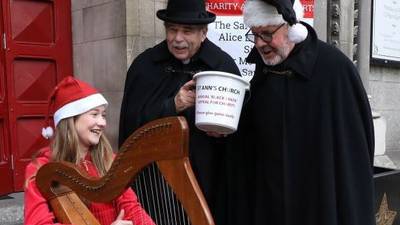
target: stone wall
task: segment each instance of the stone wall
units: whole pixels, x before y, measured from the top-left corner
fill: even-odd
[[[117,148],[119,116],[125,78],[127,69],[134,58],[145,49],[152,46],[163,38],[163,29],[162,24],[155,16],[155,12],[160,8],[164,8],[166,0],[72,0],[73,59],[75,76],[92,84],[102,92],[110,104],[108,108],[107,117],[108,126],[106,132],[114,148]]]
[[[146,49],[153,46],[163,40],[165,36],[164,32],[163,22],[156,17],[156,12],[158,9],[162,9],[166,7],[167,0],[126,0],[127,30],[127,66],[129,66],[135,57]]]
[[[360,62],[359,68],[363,78],[367,75],[367,79],[362,79],[366,84],[366,88],[371,97],[371,106],[374,112],[376,112],[380,114],[386,122],[386,133],[385,137],[386,149],[386,154],[392,157],[400,166],[400,162],[398,157],[400,152],[400,72],[399,68],[395,68],[376,66],[370,63],[370,58],[371,26],[370,22],[371,20],[372,0],[358,0],[360,5],[360,20],[361,24],[359,32],[360,38],[359,48]],[[378,132],[376,135],[379,136]]]
[[[358,1],[359,6],[359,10],[358,14],[359,18],[358,31],[359,38],[358,47],[358,68],[364,85],[367,92],[371,97],[371,106],[373,111],[381,115],[387,122],[385,142],[387,154],[394,156],[393,153],[400,153],[400,96],[400,71],[398,68],[382,67],[370,64],[371,18],[371,0],[334,0],[340,5],[341,30],[340,45],[343,52],[350,57],[352,57],[352,48],[354,8],[353,8],[355,1]],[[319,5],[329,4],[328,0],[323,0]],[[316,16],[324,16],[317,12]],[[375,136],[381,137],[380,133]],[[328,11],[327,16],[331,15]],[[379,129],[375,132],[381,132]]]
[[[371,97],[372,95],[371,103],[372,107],[375,111],[380,113],[385,119],[387,123],[386,142],[386,151],[391,152],[397,151],[400,152],[400,73],[399,69],[383,67],[373,66],[372,65],[370,73],[370,82],[369,82]]]

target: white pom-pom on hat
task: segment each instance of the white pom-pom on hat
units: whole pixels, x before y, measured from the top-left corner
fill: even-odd
[[[308,30],[307,29],[304,25],[300,23],[297,23],[289,27],[288,34],[288,38],[291,42],[295,43],[299,43],[305,40],[308,34]]]
[[[282,16],[273,5],[271,5],[261,0],[247,0],[244,6],[243,12],[243,16],[244,22],[248,27],[254,27],[275,25],[277,26],[282,24],[286,22]],[[308,32],[307,28],[299,22],[289,27],[288,34],[289,40],[297,44],[301,42],[307,38]],[[304,13],[304,9],[299,0],[294,0],[293,8],[296,14],[296,17],[298,21],[303,17]]]
[[[306,27],[302,24],[298,22],[298,23],[295,24],[289,27],[288,36],[289,40],[295,43],[299,43],[305,40],[308,34],[308,31]],[[293,6],[294,12],[295,10],[297,20],[299,21],[304,15],[304,9],[300,1],[301,0],[295,0]]]
[[[48,139],[52,137],[54,133],[53,129],[51,128],[53,127],[48,126],[50,127],[42,128],[42,136],[46,139]]]

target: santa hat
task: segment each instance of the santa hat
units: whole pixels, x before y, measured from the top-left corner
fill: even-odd
[[[280,25],[284,23],[288,23],[290,25],[288,35],[289,40],[295,43],[299,43],[307,37],[308,33],[307,28],[303,24],[299,23],[299,19],[303,17],[304,11],[303,7],[299,0],[247,0],[244,6],[243,12],[244,22],[247,26],[252,27],[265,26],[276,25]]]
[[[53,136],[53,129],[49,125],[49,119],[50,113],[54,113],[54,126],[56,127],[61,120],[67,118],[75,116],[86,112],[96,107],[103,105],[108,105],[108,103],[104,97],[94,88],[88,84],[72,77],[68,76],[61,81],[54,89],[49,98],[48,109],[48,113],[45,120],[46,126],[42,130],[42,136],[47,139]]]

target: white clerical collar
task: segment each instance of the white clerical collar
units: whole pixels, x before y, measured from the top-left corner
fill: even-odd
[[[186,65],[190,63],[190,59],[186,59],[188,60],[183,60],[182,63]]]

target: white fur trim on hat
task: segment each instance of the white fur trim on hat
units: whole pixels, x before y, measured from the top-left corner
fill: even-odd
[[[283,24],[281,23],[286,23],[282,16],[273,5],[268,4],[264,1],[260,0],[247,0],[244,6],[243,15],[244,23],[249,27],[269,26],[273,25],[277,26]],[[305,40],[308,34],[307,28],[301,23],[297,23],[290,27],[289,26],[288,36],[289,40],[295,43],[299,43],[304,40]],[[294,3],[293,8],[296,14],[296,17],[298,21],[303,17],[304,13],[304,9],[299,0],[295,0]]]
[[[282,16],[283,15],[280,15],[275,7],[263,1],[259,0],[247,0],[244,6],[243,12],[243,16],[244,22],[247,26],[252,27],[264,26],[275,25],[281,25],[279,24],[285,23],[285,21]]]
[[[55,126],[63,119],[75,116],[86,112],[96,107],[103,105],[108,105],[108,103],[105,98],[101,94],[97,93],[77,100],[64,105],[64,106],[57,110],[54,114],[54,122]]]

